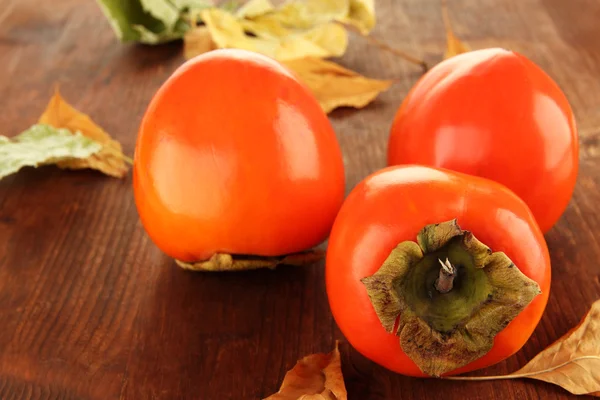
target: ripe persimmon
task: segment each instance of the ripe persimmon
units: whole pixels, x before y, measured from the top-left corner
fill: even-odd
[[[250,51],[228,49],[209,52],[190,60],[177,69],[160,88],[152,99],[142,120],[136,146],[133,172],[135,201],[143,226],[156,245],[171,257],[188,262],[203,261],[218,253],[264,256],[277,256],[307,250],[325,240],[344,197],[344,171],[341,151],[330,122],[309,90],[284,67],[274,60]]]
[[[332,229],[326,258],[326,285],[330,306],[335,320],[350,344],[366,357],[391,370],[410,376],[439,376],[456,374],[486,367],[507,358],[522,347],[535,329],[545,309],[549,295],[551,274],[549,253],[543,236],[530,210],[523,201],[503,185],[483,178],[425,166],[396,166],[376,172],[357,185],[344,202]]]
[[[444,168],[497,181],[505,185],[525,201],[532,211],[543,232],[548,231],[558,220],[566,208],[573,193],[578,171],[578,139],[575,119],[567,98],[556,83],[541,68],[525,57],[515,52],[497,48],[473,51],[450,58],[435,66],[415,84],[398,110],[391,128],[388,150],[388,165],[417,164]]]

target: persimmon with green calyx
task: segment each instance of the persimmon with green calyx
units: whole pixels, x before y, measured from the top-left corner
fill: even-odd
[[[303,252],[326,240],[343,199],[345,190],[342,154],[330,122],[309,90],[278,62],[259,54],[243,50],[229,49],[209,52],[192,59],[178,68],[157,91],[143,116],[136,144],[133,172],[135,201],[142,224],[152,240],[159,248],[185,268],[200,270],[228,270],[257,268],[261,257],[265,257],[264,266],[273,267],[277,264],[312,259],[312,253],[303,258]]]
[[[550,288],[550,259],[544,238],[530,210],[518,196],[501,184],[482,178],[436,168],[420,166],[397,166],[384,169],[369,176],[354,188],[342,206],[330,235],[326,259],[326,288],[331,309],[336,322],[351,345],[366,357],[391,370],[410,376],[441,376],[459,374],[495,364],[518,351],[532,334],[546,307]]]
[[[435,66],[415,84],[399,108],[392,125],[388,145],[388,165],[418,164],[449,169],[490,179],[502,183],[524,200],[532,211],[542,231],[546,232],[556,223],[568,205],[574,189],[578,171],[578,137],[575,119],[567,98],[556,83],[541,68],[525,57],[515,52],[495,48],[469,52],[452,57]]]

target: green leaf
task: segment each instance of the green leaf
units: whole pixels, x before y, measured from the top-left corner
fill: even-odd
[[[98,152],[102,149],[102,145],[78,132],[74,134],[66,129],[57,129],[47,125],[37,124],[12,139],[0,135],[0,179],[16,172],[25,166],[37,166],[75,159],[85,159]]]
[[[201,9],[206,8],[212,6],[211,1],[207,0],[171,0],[171,3],[175,5],[179,10],[186,10]]]
[[[140,0],[142,6],[144,10],[155,18],[161,21],[165,26],[167,30],[172,30],[180,16],[180,12],[175,6],[167,0]]]
[[[208,1],[200,0],[96,0],[111,24],[118,38],[123,42],[135,41],[147,44],[158,44],[182,38],[185,33],[189,28],[186,18],[187,13],[211,6]]]

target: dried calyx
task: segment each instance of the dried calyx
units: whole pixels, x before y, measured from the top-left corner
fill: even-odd
[[[492,348],[495,335],[503,329],[541,292],[538,284],[524,275],[503,252],[495,252],[475,238],[473,234],[460,228],[456,220],[425,226],[417,236],[417,242],[409,241],[400,243],[390,254],[379,270],[373,275],[362,279],[378,317],[386,330],[399,336],[402,349],[423,372],[431,376],[440,376],[468,364],[484,355]]]
[[[250,255],[215,253],[210,259],[196,262],[186,262],[179,260],[175,260],[176,264],[182,268],[187,270],[209,272],[238,271],[261,269],[265,268],[274,269],[278,266],[282,265],[301,266],[310,264],[319,261],[324,258],[325,254],[322,250],[313,249],[297,253],[273,257],[269,257]]]

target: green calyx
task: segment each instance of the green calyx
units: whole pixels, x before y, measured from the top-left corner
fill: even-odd
[[[423,372],[431,376],[439,376],[468,364],[484,355],[492,348],[495,335],[503,329],[541,292],[538,284],[524,275],[503,252],[495,252],[475,238],[473,234],[460,228],[455,220],[438,224],[428,225],[417,235],[417,242],[410,241],[402,242],[392,251],[384,263],[374,275],[362,279],[377,315],[386,330],[399,336],[402,349]]]

